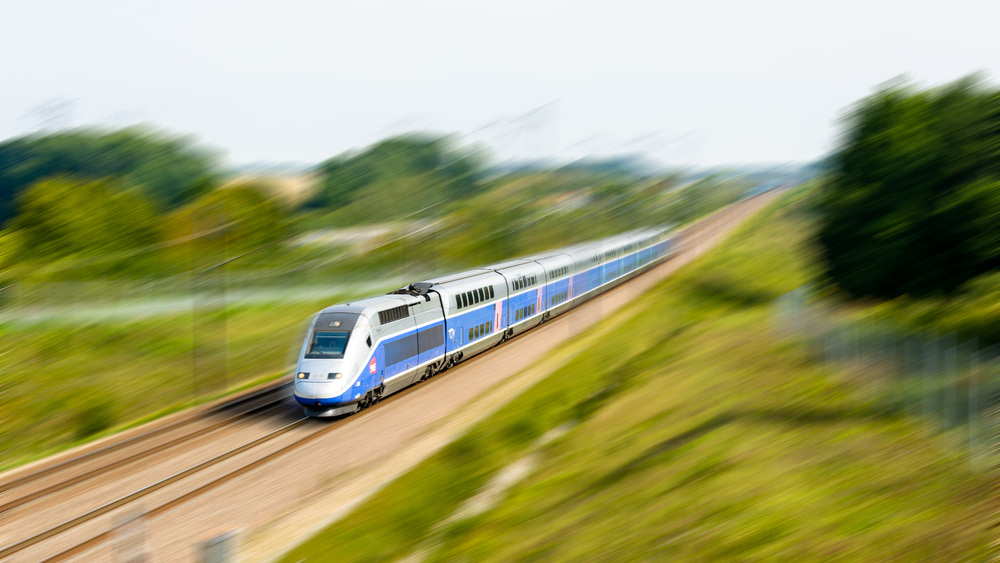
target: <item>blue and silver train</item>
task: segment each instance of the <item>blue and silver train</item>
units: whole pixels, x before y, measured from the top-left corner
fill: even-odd
[[[644,271],[673,254],[674,240],[665,229],[647,229],[415,283],[392,293],[325,308],[312,320],[299,356],[294,383],[294,396],[309,416],[323,417],[350,414],[410,385],[434,375],[527,330]]]

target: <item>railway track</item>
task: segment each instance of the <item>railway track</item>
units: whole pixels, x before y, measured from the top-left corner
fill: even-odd
[[[133,520],[163,524],[156,532],[166,538],[155,542],[158,554],[170,553],[170,559],[193,559],[190,530],[181,534],[186,510],[198,515],[210,511],[230,513],[219,521],[237,520],[241,513],[259,526],[263,517],[244,513],[258,509],[263,513],[277,514],[273,506],[287,506],[301,496],[290,492],[303,469],[336,463],[337,467],[306,471],[310,491],[353,479],[352,473],[383,464],[400,448],[454,411],[461,395],[476,397],[504,378],[495,365],[509,366],[515,372],[538,351],[534,350],[544,338],[540,328],[462,364],[465,374],[429,380],[441,385],[417,384],[354,416],[332,421],[304,420],[279,386],[263,389],[193,416],[157,427],[0,481],[0,560],[47,561],[113,559],[122,516],[130,513]],[[707,246],[740,214],[730,208],[684,231],[684,252]],[[572,311],[554,320],[563,327],[573,326]],[[632,280],[592,300],[598,301],[632,284]],[[603,314],[605,305],[594,303],[585,305]],[[228,505],[231,499],[239,499],[235,507],[221,506],[215,498]],[[378,441],[389,431],[400,435]],[[177,536],[185,537],[186,544],[179,546]],[[586,320],[584,311],[575,316]],[[385,408],[398,401],[398,408]]]
[[[109,470],[127,465],[156,454],[184,444],[227,426],[235,424],[249,416],[274,408],[284,400],[286,382],[282,381],[267,385],[244,396],[226,402],[196,416],[185,417],[126,438],[37,468],[0,483],[0,516],[13,509],[30,502],[61,491],[95,477]],[[155,438],[168,435],[187,427],[195,427],[161,442],[152,442]],[[43,487],[32,486],[47,479],[58,480],[55,484]],[[216,421],[212,415],[224,414],[232,410],[237,411]],[[91,470],[80,471],[80,466],[99,465]],[[130,448],[137,450],[129,453]]]
[[[264,446],[298,428],[313,427],[289,443],[249,459],[244,459],[235,467],[208,481],[175,495],[151,508],[132,514],[132,518],[153,518],[246,474],[277,458],[287,455],[332,431],[349,420],[361,419],[373,413],[372,409],[400,400],[420,386],[415,384],[350,417],[330,420],[318,420],[300,416],[292,422],[158,480],[0,548],[0,561],[5,561],[40,544],[142,500],[159,491],[193,478],[226,461],[245,453],[260,450]],[[238,413],[160,445],[156,445],[125,458],[115,460],[116,467],[130,463],[172,447],[176,447],[224,426],[234,424],[248,414],[271,409],[281,405],[285,397],[280,396],[265,403],[248,405]],[[69,560],[113,538],[116,532],[115,527],[110,527],[54,554],[41,557],[33,556],[24,560],[53,562]],[[78,483],[105,473],[100,469],[74,475],[69,480],[35,493],[28,494],[0,506],[0,514],[37,498],[64,491]],[[163,433],[161,428],[112,445],[74,457],[42,470],[47,473],[72,465],[71,461],[77,461],[112,451],[117,447],[134,443],[138,437],[144,440]],[[21,486],[39,478],[32,473],[16,480]],[[273,395],[273,390],[267,387],[260,395]],[[178,421],[177,426],[187,426],[193,421]],[[259,403],[260,396],[253,397]]]

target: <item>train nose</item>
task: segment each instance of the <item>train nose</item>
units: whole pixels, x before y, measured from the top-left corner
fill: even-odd
[[[341,381],[348,376],[344,369],[346,367],[341,360],[333,360],[325,359],[321,360],[309,359],[301,359],[298,363],[295,375],[295,380],[296,384],[308,381],[310,382],[325,381]]]
[[[338,396],[344,392],[342,380],[334,380],[304,381],[296,380],[294,388],[294,392],[297,397],[308,398],[325,399]]]

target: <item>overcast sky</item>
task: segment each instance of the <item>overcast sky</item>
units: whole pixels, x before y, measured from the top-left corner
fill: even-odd
[[[880,83],[905,73],[925,85],[939,84],[978,70],[994,77],[1000,67],[1000,3],[850,0],[825,3],[775,0],[716,2],[549,0],[460,1],[456,0],[251,1],[125,0],[51,1],[7,2],[0,23],[0,138],[25,134],[47,119],[57,125],[153,123],[173,131],[191,133],[207,144],[226,150],[230,162],[313,162],[409,129],[462,133],[464,140],[488,143],[505,156],[570,156],[645,151],[661,161],[702,164],[802,161],[818,158],[834,146],[839,113]],[[53,101],[69,102],[56,110],[37,111]]]

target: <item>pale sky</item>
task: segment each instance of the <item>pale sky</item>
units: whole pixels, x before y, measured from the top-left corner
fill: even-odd
[[[124,125],[146,121],[176,132],[193,134],[205,144],[224,150],[230,162],[315,162],[392,134],[418,128],[462,134],[464,140],[491,144],[503,157],[572,156],[644,151],[660,162],[684,164],[808,161],[824,155],[835,143],[837,115],[880,83],[905,73],[924,85],[940,84],[979,70],[993,78],[1000,69],[1000,3],[984,1],[921,2],[852,0],[824,3],[785,0],[733,1],[452,0],[258,1],[37,0],[5,3],[0,22],[0,139],[38,129],[44,115],[36,109],[54,100],[69,101],[64,109],[46,114],[54,123]]]

